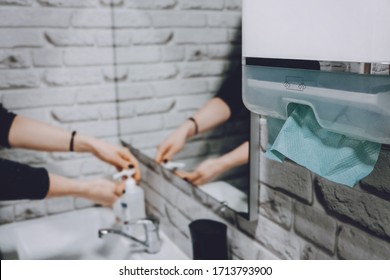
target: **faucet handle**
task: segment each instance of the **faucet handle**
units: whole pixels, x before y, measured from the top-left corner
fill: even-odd
[[[142,225],[144,226],[145,232],[145,242],[147,245],[147,249],[145,250],[149,253],[156,253],[160,250],[161,244],[159,233],[159,220],[157,217],[153,216],[149,216],[146,218],[135,221],[135,224]]]
[[[145,218],[133,220],[128,222],[127,224],[130,225],[143,225],[147,231],[151,231],[158,230],[159,228],[159,219],[156,217],[151,215]]]
[[[137,237],[135,237],[127,232],[125,232],[123,228],[119,230],[117,229],[100,229],[98,232],[100,238],[108,234],[117,234],[135,242],[135,244],[146,250],[149,253],[156,253],[160,250],[161,244],[159,233],[159,219],[153,216],[149,216],[149,217],[128,222],[123,223],[128,226],[135,225],[142,225],[144,229],[145,236],[143,241]]]
[[[147,216],[146,220],[147,220],[153,223],[153,224],[157,229],[159,226],[160,222],[159,218],[153,215],[148,215],[150,216]]]

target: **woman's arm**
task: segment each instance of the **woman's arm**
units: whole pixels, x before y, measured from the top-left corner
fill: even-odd
[[[192,116],[196,120],[198,127],[198,132],[204,132],[209,130],[225,122],[229,119],[231,115],[231,111],[228,105],[220,97],[215,97],[210,100]]]
[[[124,187],[124,183],[118,184],[104,180],[93,180],[85,181],[65,178],[61,176],[50,174],[43,168],[37,168],[16,162],[0,158],[0,176],[1,180],[0,189],[0,200],[40,199],[48,197],[53,197],[69,195],[86,198],[94,201],[100,204],[106,205],[110,205],[123,193]]]
[[[199,165],[194,171],[190,172],[182,172],[184,171],[177,172],[176,171],[177,175],[187,180],[195,185],[202,185],[206,183],[211,181],[221,174],[235,167],[248,163],[249,157],[249,143],[250,142],[246,141],[238,147],[220,157],[206,160]]]
[[[218,98],[212,98],[192,116],[197,124],[198,132],[203,132],[215,127],[228,120],[231,114],[230,109],[222,99]],[[155,157],[156,162],[161,162],[164,160],[171,160],[173,156],[183,148],[187,139],[188,139],[196,134],[196,128],[194,122],[187,120],[174,131],[158,146],[157,153]]]
[[[61,128],[55,127],[42,122],[37,121],[21,116],[16,116],[10,129],[8,138],[10,146],[13,148],[23,148],[44,151],[69,151],[71,136],[70,132]],[[86,148],[85,151],[89,151]]]
[[[8,140],[10,146],[14,148],[23,148],[44,151],[61,151],[65,152],[70,150],[71,132],[45,123],[29,119],[22,116],[16,116],[9,131]],[[77,133],[74,138],[74,152],[90,152],[100,159],[120,169],[128,168],[130,165],[136,168],[135,180],[140,180],[140,172],[138,167],[138,163],[134,156],[126,148],[110,144],[104,141]]]
[[[105,180],[97,180],[85,181],[70,179],[53,174],[49,174],[50,182],[49,189],[46,197],[69,196],[81,197],[84,198],[89,199],[99,204],[106,206],[110,206],[122,195],[125,188],[124,181],[120,184],[116,184],[112,182]]]

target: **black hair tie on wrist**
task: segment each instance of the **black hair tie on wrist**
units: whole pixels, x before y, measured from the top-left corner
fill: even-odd
[[[70,146],[69,150],[72,152],[74,151],[74,139],[77,132],[78,131],[73,131],[71,135]]]
[[[195,131],[194,135],[197,135],[199,131],[198,125],[196,121],[193,117],[191,117],[187,119],[193,122],[195,127]]]

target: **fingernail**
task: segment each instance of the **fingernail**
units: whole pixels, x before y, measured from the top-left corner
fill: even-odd
[[[163,159],[163,163],[167,163],[168,161],[168,159]]]
[[[133,164],[129,164],[128,167],[130,169],[134,168],[134,165]]]

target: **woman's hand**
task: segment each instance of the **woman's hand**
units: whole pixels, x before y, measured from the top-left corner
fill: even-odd
[[[215,158],[211,159],[208,159],[202,162],[194,171],[190,172],[180,171],[176,171],[177,175],[186,180],[197,186],[202,185],[209,182],[213,180],[225,171],[226,171],[225,165],[222,163],[220,158]]]
[[[67,178],[49,173],[49,189],[47,195],[47,197],[73,196],[80,197],[92,200],[96,202],[105,206],[110,206],[122,195],[125,188],[125,181],[117,184],[107,180],[100,179],[85,181]]]
[[[229,106],[221,98],[217,97],[211,99],[204,105],[192,116],[196,123],[189,120],[187,120],[160,144],[155,157],[155,161],[159,163],[165,160],[171,160],[174,155],[180,151],[181,151],[184,146],[187,139],[193,136],[197,133],[201,133],[213,128],[229,119],[231,112]]]
[[[94,142],[92,151],[95,156],[104,161],[114,166],[119,170],[131,168],[135,168],[135,172],[134,179],[138,182],[141,178],[139,166],[137,159],[130,153],[129,149],[125,147],[117,146],[110,144],[110,143],[95,139]]]
[[[99,139],[94,138],[76,134],[75,139],[75,151],[80,152],[89,152],[93,153],[96,157],[105,162],[114,166],[119,170],[131,168],[135,168],[135,172],[134,179],[138,182],[141,178],[139,166],[137,159],[134,157],[126,147],[118,146],[109,143]]]
[[[183,149],[187,139],[195,132],[195,128],[193,122],[187,121],[184,123],[172,133],[158,146],[157,151],[155,158],[155,161],[158,163],[171,160],[174,155]]]
[[[45,123],[29,119],[18,115],[14,120],[9,133],[9,143],[11,147],[18,148],[34,149],[42,151],[61,151],[65,152],[70,150],[71,132]],[[121,170],[129,167],[129,165],[133,165],[136,171],[134,177],[138,182],[140,179],[140,173],[137,161],[127,148],[113,145],[104,141],[77,133],[74,137],[74,145],[73,147],[75,152],[91,152],[100,159],[116,167],[117,169]]]
[[[224,172],[238,166],[248,163],[249,157],[249,142],[247,141],[242,144],[233,150],[225,154],[220,157],[206,160],[199,165],[193,172],[176,171],[176,174],[186,180],[198,186],[206,183],[211,181],[217,177]]]
[[[85,198],[92,200],[95,202],[104,206],[110,206],[122,195],[125,188],[125,183],[121,182],[120,184],[116,184],[112,182],[102,179],[87,181],[83,182],[82,191],[80,195]]]

